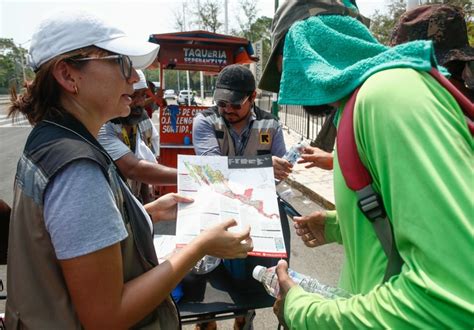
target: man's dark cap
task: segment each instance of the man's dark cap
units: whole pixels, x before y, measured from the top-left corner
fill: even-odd
[[[224,67],[217,77],[215,93],[214,94],[214,100],[222,100],[234,104],[240,103],[243,99],[256,89],[255,79],[251,71],[245,66],[237,64],[235,64]]]
[[[341,15],[354,17],[367,26],[370,24],[370,20],[359,14],[356,8],[355,0],[351,0],[353,8],[346,7],[341,0],[287,0],[279,7],[274,16],[271,29],[272,35],[272,49],[268,60],[259,83],[259,88],[269,91],[275,92],[279,92],[281,74],[278,70],[276,63],[277,56],[282,54],[282,49],[285,36],[289,29],[295,22],[306,19],[313,16],[320,15]]]
[[[432,40],[434,45],[435,53],[439,64],[444,65],[449,62],[454,61],[462,61],[466,62],[474,60],[474,48],[469,46],[466,23],[464,17],[462,9],[455,6],[444,4],[434,4],[421,6],[406,12],[401,16],[392,33],[390,43],[392,46],[415,40]]]

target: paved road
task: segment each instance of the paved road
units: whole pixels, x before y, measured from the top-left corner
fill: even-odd
[[[23,120],[16,122],[13,126],[11,119],[6,119],[7,104],[0,100],[0,180],[0,199],[5,200],[8,204],[12,204],[12,191],[14,175],[16,171],[16,165],[26,140],[28,134],[31,130],[31,126]]]
[[[292,235],[291,244],[292,248],[291,261],[291,267],[298,271],[315,277],[319,279],[324,283],[332,285],[336,284],[342,261],[343,253],[341,247],[334,244],[330,244],[319,248],[313,249],[306,248],[297,237],[292,228]],[[22,127],[0,123],[0,198],[11,204],[12,202],[12,190],[14,175],[16,168],[16,164],[31,127]],[[294,196],[289,200],[301,213],[306,214],[314,210],[321,209],[321,207],[304,196],[298,191],[293,188],[291,194]],[[277,324],[276,320],[270,308],[259,311],[254,322],[255,329],[275,329]],[[172,234],[174,230],[172,223],[168,223],[166,226],[157,228],[158,232]],[[219,323],[219,329],[232,329],[232,321],[224,321]],[[6,266],[0,266],[0,279],[6,279]],[[4,114],[6,105],[0,103],[0,115]],[[4,313],[4,300],[0,300],[0,313]],[[280,189],[287,190],[292,188],[282,183]],[[184,329],[192,329],[194,326],[185,326]]]
[[[21,127],[30,128],[31,126],[26,118],[22,116],[17,118],[16,117],[13,121],[11,118],[7,118],[7,115],[2,113],[1,115],[0,113],[0,128],[7,128],[12,127],[10,128]],[[4,107],[5,106],[1,105],[0,106]]]

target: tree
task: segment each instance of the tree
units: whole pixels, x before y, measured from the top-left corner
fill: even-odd
[[[174,12],[175,23],[174,28],[179,31],[182,32],[186,30],[186,23],[185,18],[186,12],[185,14],[186,8],[186,6],[184,2],[182,5],[182,8],[180,7],[174,9],[173,14]]]
[[[400,16],[406,11],[406,4],[402,1],[395,1],[391,0],[393,1],[387,6],[388,10],[386,14],[381,13],[377,9],[374,14],[371,18],[371,22],[370,29],[373,34],[378,40],[380,42],[387,45],[389,44],[391,34],[395,25],[399,20]]]
[[[218,0],[206,0],[202,3],[201,1],[197,0],[196,11],[193,13],[196,18],[194,23],[199,29],[215,33],[219,31],[223,24],[219,19],[221,8],[219,4]]]
[[[25,57],[27,50],[15,44],[12,39],[4,38],[0,38],[0,88],[3,92],[7,92],[9,88],[13,85],[19,90],[23,84],[23,78],[29,80],[34,74],[30,69],[25,67]]]
[[[271,28],[272,18],[267,17],[263,16],[257,19],[252,25],[250,30],[250,34],[249,40],[254,41],[262,40],[262,57],[260,60],[264,68],[268,60],[271,49]]]
[[[257,20],[257,5],[255,0],[241,0],[239,4],[240,8],[244,15],[239,15],[237,18],[241,30],[240,35],[249,40],[254,41],[258,40],[253,32],[252,28]],[[240,18],[244,16],[244,19]]]

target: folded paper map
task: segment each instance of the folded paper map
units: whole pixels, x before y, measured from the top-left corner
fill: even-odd
[[[179,203],[178,208],[178,213],[176,233],[176,241],[178,248],[188,243],[202,231],[211,226],[231,218],[235,219],[238,225],[228,230],[235,231],[240,231],[250,224],[254,250],[248,255],[272,257],[287,257],[283,236],[276,194],[271,155],[251,157],[203,156],[178,155],[178,194],[194,198],[194,203]]]

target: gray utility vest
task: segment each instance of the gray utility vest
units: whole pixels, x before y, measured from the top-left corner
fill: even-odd
[[[6,306],[6,329],[78,329],[82,328],[69,295],[59,262],[56,258],[49,234],[45,227],[43,215],[43,206],[44,193],[51,179],[64,167],[74,161],[82,159],[92,160],[99,165],[110,185],[129,236],[121,242],[124,282],[130,281],[156,266],[158,262],[153,245],[153,238],[144,215],[128,191],[120,182],[121,178],[112,160],[102,147],[83,125],[67,113],[63,118],[52,121],[44,121],[36,125],[29,136],[22,156],[18,164],[15,182],[15,193],[10,226],[8,265],[8,300]],[[151,313],[132,328],[145,329],[180,329],[179,317],[174,303],[169,296]]]
[[[271,154],[271,150],[274,136],[279,127],[279,123],[272,114],[262,110],[255,106],[253,108],[256,118],[251,125],[249,135],[245,142],[244,152],[240,155],[237,155],[233,141],[229,131],[230,128],[222,116],[218,113],[218,108],[215,106],[201,112],[202,115],[212,120],[212,122],[220,149],[222,155],[233,156],[250,156]]]
[[[155,150],[155,149],[151,141],[152,141],[152,137],[153,129],[152,125],[153,125],[152,121],[147,118],[147,120],[142,120],[142,121],[138,123],[138,131],[140,135],[141,138],[154,154],[159,150]]]

